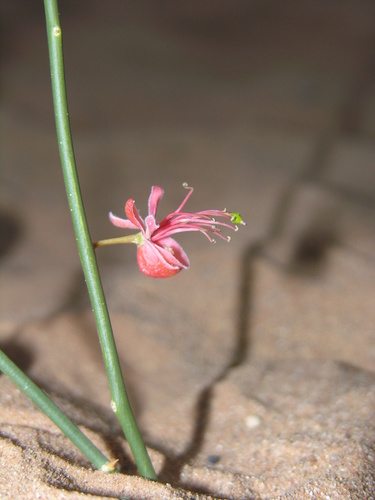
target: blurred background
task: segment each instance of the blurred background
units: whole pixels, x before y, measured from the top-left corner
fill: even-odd
[[[201,402],[201,412],[209,413],[209,392],[203,392],[225,378],[232,368],[251,360],[339,360],[373,371],[375,364],[374,302],[375,282],[375,3],[371,0],[258,1],[230,0],[176,2],[172,0],[103,1],[61,0],[60,4],[70,116],[80,181],[93,241],[122,234],[108,222],[109,210],[122,217],[126,199],[134,198],[142,215],[146,214],[147,199],[153,183],[166,189],[158,212],[161,218],[178,207],[185,195],[183,181],[196,188],[186,209],[195,210],[214,208],[240,212],[248,225],[235,234],[230,245],[220,241],[213,247],[200,235],[186,234],[178,238],[191,259],[191,269],[170,280],[149,280],[137,270],[134,247],[116,247],[98,250],[98,259],[123,363],[132,387],[136,385],[136,407],[154,445],[164,446],[158,425],[167,429],[167,445],[190,458],[199,451],[199,439],[189,447],[193,419],[186,408]],[[1,342],[18,362],[33,359],[31,374],[43,384],[107,405],[108,399],[92,318],[78,257],[61,174],[54,123],[43,2],[34,0],[1,0],[1,23],[0,282]],[[179,427],[184,418],[188,419],[186,432]],[[178,405],[182,394],[189,401]]]

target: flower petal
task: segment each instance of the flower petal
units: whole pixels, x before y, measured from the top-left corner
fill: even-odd
[[[154,216],[155,219],[156,217],[156,213],[158,206],[159,203],[164,193],[164,190],[159,186],[152,186],[151,191],[148,202],[148,214]]]
[[[190,263],[188,258],[185,252],[179,243],[172,238],[167,237],[167,238],[160,239],[156,245],[163,256],[168,263],[172,265],[176,265],[185,269],[190,268]]]
[[[128,218],[134,225],[144,233],[145,231],[145,226],[144,222],[135,206],[135,202],[133,199],[129,199],[126,203],[125,208],[125,212]]]
[[[165,278],[170,277],[189,267],[189,261],[185,253],[178,243],[171,238],[166,238],[164,242],[165,247],[157,245],[147,239],[138,247],[137,254],[137,260],[141,272],[148,276],[158,278]]]
[[[154,232],[159,228],[159,224],[157,224],[157,223],[154,216],[152,215],[148,215],[145,219],[146,233],[146,237],[147,239],[151,239]]]
[[[113,224],[118,227],[129,229],[139,229],[139,227],[134,224],[129,220],[127,219],[123,219],[117,216],[116,216],[110,212],[109,214],[109,218],[112,223]]]

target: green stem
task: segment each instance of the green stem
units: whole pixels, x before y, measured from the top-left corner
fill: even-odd
[[[98,241],[93,244],[95,248],[108,245],[121,244],[134,243],[138,245],[139,245],[142,239],[142,237],[141,233],[137,233],[137,234],[128,235],[120,237],[112,238]]]
[[[141,476],[156,480],[156,476],[145,446],[135,420],[127,395],[124,383],[108,311],[86,218],[80,189],[74,154],[68,111],[65,82],[62,41],[62,32],[59,19],[57,0],[44,0],[51,71],[53,98],[57,133],[60,155],[66,190],[82,266],[95,318],[106,371],[108,376],[113,408],[119,420],[132,452]]]
[[[113,472],[115,469],[109,460],[56,405],[33,381],[8,358],[4,352],[0,350],[0,369],[6,375],[41,409],[62,431],[83,453],[91,462],[95,467],[99,469]]]

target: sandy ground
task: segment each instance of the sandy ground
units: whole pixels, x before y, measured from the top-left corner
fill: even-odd
[[[52,397],[108,457],[119,459],[120,474],[106,474],[97,470],[4,375],[0,376],[0,497],[31,499],[119,498],[140,499],[375,499],[375,310],[373,306],[375,291],[375,5],[371,1],[211,2],[189,1],[61,2],[69,106],[82,191],[93,241],[122,234],[108,223],[109,210],[121,216],[126,199],[133,197],[144,215],[150,186],[157,183],[166,189],[160,208],[161,217],[177,208],[184,196],[183,181],[195,187],[188,209],[225,208],[239,211],[248,223],[228,244],[219,240],[213,247],[201,235],[187,234],[178,238],[189,256],[192,267],[169,280],[151,280],[138,271],[133,246],[98,249],[98,260],[128,391],[160,483],[141,479],[109,405],[110,397],[89,300],[79,262],[60,169],[54,123],[42,2],[5,0],[0,5],[2,48],[0,251],[0,347]]]

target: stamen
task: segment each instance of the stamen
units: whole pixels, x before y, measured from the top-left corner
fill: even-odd
[[[239,229],[240,228],[236,225],[235,224],[234,231],[238,231]]]
[[[216,220],[213,216],[211,219],[212,222],[216,222]]]
[[[184,206],[189,198],[192,194],[194,190],[192,187],[188,186],[188,184],[189,183],[185,182],[182,184],[185,189],[189,190],[189,192],[184,199],[181,204],[173,214],[171,214],[171,216],[181,211],[181,210]]]
[[[211,242],[212,244],[216,244],[216,240],[215,239],[211,239]]]
[[[231,241],[231,237],[229,236],[227,236],[227,241],[230,242]]]

